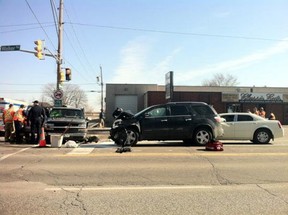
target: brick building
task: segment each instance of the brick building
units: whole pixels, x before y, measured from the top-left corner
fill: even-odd
[[[263,107],[266,111],[266,117],[268,117],[271,111],[275,114],[277,119],[281,121],[282,124],[288,124],[288,88],[253,87],[217,87],[195,86],[174,86],[174,91],[172,101],[200,101],[212,105],[218,113],[229,112],[245,112],[249,109],[252,111],[254,107],[258,108]],[[135,113],[149,106],[169,102],[165,97],[165,86],[150,84],[106,84],[106,116],[107,124],[111,125],[113,121],[112,113],[117,107],[121,107],[125,110],[128,110]]]

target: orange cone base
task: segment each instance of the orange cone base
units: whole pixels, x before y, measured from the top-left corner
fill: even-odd
[[[39,147],[46,147],[46,142],[45,138],[44,127],[42,127],[40,137],[39,143]]]
[[[39,147],[46,147],[46,140],[44,139],[45,140],[40,140],[39,143]]]

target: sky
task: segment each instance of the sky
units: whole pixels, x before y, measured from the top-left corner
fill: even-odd
[[[274,87],[288,87],[287,75],[288,65],[288,0],[282,0],[176,0],[64,0],[63,64],[62,68],[72,68],[72,80],[68,83],[78,85],[88,96],[89,106],[99,110],[100,104],[100,93],[101,88],[96,77],[100,75],[100,65],[102,69],[104,86],[109,83],[154,84],[165,85],[165,74],[170,71],[174,71],[174,85],[181,86],[201,86],[204,81],[211,79],[218,73],[233,75],[237,80],[239,86]],[[56,54],[58,42],[52,7],[59,8],[59,0],[0,0],[0,45],[21,45],[21,50],[33,51],[35,46],[34,41],[40,39],[45,40],[45,46],[51,53]],[[33,54],[16,51],[0,52],[0,97],[25,100],[30,103],[36,99],[41,100],[43,89],[46,84],[52,83],[56,84],[56,62],[54,58],[46,56],[44,61],[37,59]]]

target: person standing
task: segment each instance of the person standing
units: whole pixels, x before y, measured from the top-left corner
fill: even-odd
[[[14,122],[13,120],[15,113],[14,109],[13,104],[10,104],[8,109],[4,110],[2,118],[5,126],[5,142],[11,142],[12,140],[12,134],[14,131]]]
[[[41,129],[46,118],[45,111],[40,105],[39,107],[39,103],[37,100],[32,103],[34,104],[33,106],[30,110],[28,114],[28,122],[30,122],[31,128],[31,138],[30,142],[33,144],[38,144],[40,139]],[[37,138],[35,138],[35,133],[37,134]]]
[[[252,113],[258,115],[259,115],[259,112],[256,106],[255,108],[254,106],[253,111]]]
[[[105,118],[105,115],[103,109],[101,109],[100,112],[99,116],[100,122],[100,126],[102,129],[105,125],[105,120],[104,122]]]
[[[262,116],[260,117],[265,118],[266,116],[266,112],[265,112],[263,107],[261,107],[259,112],[259,116]]]
[[[271,112],[268,118],[270,120],[276,120],[275,114],[272,112]]]
[[[16,143],[22,143],[23,139],[22,135],[21,134],[23,130],[24,126],[24,122],[26,118],[25,109],[24,111],[25,106],[22,104],[19,109],[15,112],[14,119],[15,130],[16,136]]]

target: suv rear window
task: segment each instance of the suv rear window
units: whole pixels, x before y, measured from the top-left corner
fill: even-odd
[[[170,107],[171,111],[171,115],[173,116],[174,115],[189,115],[189,112],[186,106],[180,105],[175,105],[177,106],[172,106]]]
[[[195,113],[198,115],[213,115],[215,114],[212,109],[211,107],[204,105],[200,105],[202,106],[192,106],[192,110],[194,114]]]

